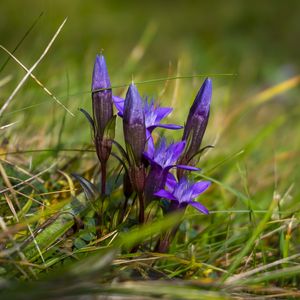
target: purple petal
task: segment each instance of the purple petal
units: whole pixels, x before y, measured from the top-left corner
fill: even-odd
[[[203,135],[204,135],[209,118],[211,98],[212,96],[212,82],[208,77],[204,82],[199,91],[190,109],[189,113],[184,130],[182,139],[187,140],[192,131],[191,141],[188,152],[189,157],[193,156],[199,149],[202,141]]]
[[[97,55],[96,58],[93,71],[92,82],[92,90],[102,89],[109,88],[111,87],[110,78],[109,79],[108,71],[106,65],[105,59],[103,55]]]
[[[175,143],[168,148],[172,147],[173,157],[172,157],[174,162],[178,160],[178,159],[181,155],[185,147],[186,143],[187,142],[183,141],[181,142]]]
[[[175,187],[177,184],[176,178],[175,177],[172,173],[168,173],[167,178],[166,185],[167,189],[173,191]]]
[[[153,195],[155,196],[159,196],[157,197],[165,198],[171,200],[178,201],[173,195],[173,194],[165,190],[162,189],[160,190]]]
[[[116,96],[113,95],[112,97],[114,104],[118,111],[119,112],[118,115],[122,117],[123,116],[124,108],[124,99],[120,97]]]
[[[202,193],[210,186],[211,182],[207,181],[202,181],[195,183],[192,187],[193,192],[192,197],[193,198],[197,197],[198,195]]]
[[[151,154],[150,156],[148,152],[144,152],[143,155],[151,164],[153,162],[154,164],[154,161],[151,156]]]
[[[147,148],[147,152],[150,157],[154,157],[155,149],[153,137],[152,138],[151,133],[147,128],[146,130],[146,134]]]
[[[193,206],[195,208],[199,211],[205,214],[209,214],[209,212],[207,208],[205,206],[198,202],[194,201],[189,201],[188,204],[189,205]]]
[[[207,114],[209,110],[211,101],[212,93],[212,82],[210,78],[206,78],[199,91],[191,108],[191,113],[194,114],[207,115]]]
[[[144,152],[143,154],[144,158],[146,158],[149,162],[151,166],[155,166],[155,167],[160,169],[161,171],[162,169],[162,167],[154,160],[149,156],[147,152]]]
[[[174,130],[178,130],[183,128],[183,126],[174,124],[156,124],[148,127],[154,127],[153,129],[157,127],[168,129]]]
[[[198,171],[202,169],[196,167],[185,165],[176,165],[177,168],[191,171]]]
[[[164,118],[172,112],[173,108],[165,107],[157,107],[155,111],[156,111],[157,116],[155,121],[158,123]]]

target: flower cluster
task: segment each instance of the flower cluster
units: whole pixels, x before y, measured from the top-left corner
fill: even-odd
[[[96,57],[92,79],[92,103],[93,113],[92,117],[82,109],[92,126],[94,137],[94,142],[101,169],[102,195],[106,195],[106,171],[108,158],[112,155],[120,162],[124,170],[123,185],[125,200],[123,210],[126,210],[128,199],[136,195],[138,199],[139,223],[145,222],[145,209],[153,201],[159,201],[164,204],[164,213],[166,214],[175,210],[183,210],[189,205],[204,214],[208,214],[207,208],[195,199],[209,187],[210,182],[206,181],[193,182],[188,177],[190,172],[196,172],[200,170],[197,166],[201,143],[208,123],[212,90],[212,84],[210,79],[206,79],[200,89],[191,107],[184,127],[176,124],[167,124],[163,121],[172,111],[172,107],[163,107],[156,103],[154,99],[142,98],[135,84],[130,84],[124,99],[113,94],[104,56],[100,55]],[[164,128],[168,130],[183,130],[182,141],[168,143],[164,137],[153,139],[153,131],[157,128]],[[116,117],[113,113],[113,106],[115,106],[118,116],[122,119],[123,125],[124,147],[114,139]],[[111,151],[114,144],[118,152]],[[120,213],[124,216],[124,212]]]

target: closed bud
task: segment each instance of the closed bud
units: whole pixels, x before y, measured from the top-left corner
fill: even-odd
[[[93,113],[94,125],[95,145],[98,157],[101,162],[107,161],[111,151],[111,141],[108,141],[104,134],[107,127],[109,123],[111,123],[113,116],[113,106],[111,86],[109,77],[104,57],[103,55],[97,55],[94,66],[92,80],[92,101]]]
[[[123,127],[125,141],[127,150],[129,155],[132,159],[134,164],[139,166],[141,164],[142,156],[145,147],[146,139],[145,114],[142,100],[135,85],[131,84],[127,92],[124,104]]]
[[[184,154],[185,160],[180,162],[186,163],[198,152],[205,132],[209,117],[210,110],[210,106],[212,94],[212,84],[211,79],[207,78],[204,82],[199,91],[190,109],[189,113],[184,130],[182,140],[185,140],[187,143],[187,148]]]

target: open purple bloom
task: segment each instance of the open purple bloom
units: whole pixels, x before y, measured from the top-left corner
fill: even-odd
[[[154,142],[152,137],[151,134],[154,129],[158,127],[168,129],[175,130],[182,129],[183,127],[179,125],[173,124],[161,124],[160,122],[172,112],[173,108],[167,107],[161,107],[157,105],[154,104],[154,100],[152,99],[149,103],[146,98],[144,107],[145,113],[146,131],[146,135],[148,143],[148,147],[149,151],[150,149],[154,150]]]
[[[147,129],[150,133],[157,127],[176,130],[184,127],[179,125],[173,124],[161,124],[160,122],[172,112],[173,108],[167,107],[160,107],[159,105],[155,105],[153,98],[149,103],[146,98],[144,107],[145,113],[145,117],[146,127]]]
[[[149,202],[152,198],[154,193],[165,186],[168,176],[170,169],[174,167],[181,168],[187,170],[196,171],[200,169],[194,167],[182,165],[176,165],[176,162],[181,155],[185,147],[185,141],[174,143],[167,145],[166,140],[162,138],[159,145],[155,149],[149,146],[147,152],[144,152],[144,156],[149,162],[151,167],[146,181],[145,190],[146,200]]]
[[[191,170],[198,170],[200,169],[190,166],[180,165],[176,165],[176,162],[181,155],[185,147],[186,142],[184,141],[173,143],[167,145],[165,138],[162,138],[159,144],[156,148],[151,148],[144,152],[144,157],[150,162],[151,166],[156,165],[160,167],[161,169],[165,169],[168,171],[173,167],[184,168],[182,169]]]
[[[155,104],[153,99],[149,102],[145,98],[144,105],[145,120],[146,128],[146,137],[148,141],[148,147],[154,148],[154,143],[151,136],[152,131],[157,127],[169,129],[174,130],[182,129],[184,127],[179,125],[173,124],[161,124],[160,122],[172,112],[173,108],[167,107],[161,107]],[[113,96],[113,101],[118,111],[118,115],[123,118],[124,110],[124,101],[121,97]]]
[[[180,209],[184,208],[188,205],[191,205],[199,211],[205,214],[209,214],[208,210],[205,206],[198,202],[193,200],[198,196],[204,192],[211,184],[209,181],[202,181],[194,183],[189,181],[183,177],[180,181],[173,185],[172,189],[169,191],[162,189],[155,193],[154,195],[163,198],[171,200],[176,209]]]

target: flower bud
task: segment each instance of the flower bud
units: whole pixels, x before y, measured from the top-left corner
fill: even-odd
[[[124,104],[123,127],[124,135],[127,151],[130,157],[134,160],[133,163],[138,166],[141,164],[142,154],[144,150],[146,141],[146,136],[145,117],[142,99],[141,98],[135,85],[131,84],[127,92]]]
[[[111,141],[108,141],[104,134],[108,124],[110,123],[113,117],[113,106],[111,86],[109,77],[104,57],[103,55],[97,55],[94,66],[92,80],[92,101],[93,113],[94,125],[95,145],[98,157],[101,162],[107,161],[111,151]]]
[[[199,149],[205,132],[209,117],[212,92],[212,84],[211,79],[207,78],[204,82],[199,91],[190,109],[189,113],[184,130],[182,140],[187,141],[187,148],[184,154],[185,159],[182,163],[186,164],[198,151]]]

